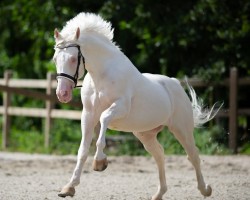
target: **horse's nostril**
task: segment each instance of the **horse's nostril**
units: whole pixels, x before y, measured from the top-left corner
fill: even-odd
[[[61,89],[60,94],[62,97],[67,97],[68,96],[68,92],[64,90],[62,90]]]

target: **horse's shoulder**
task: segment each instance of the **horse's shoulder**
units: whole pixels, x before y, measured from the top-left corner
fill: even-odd
[[[82,85],[81,92],[82,95],[88,95],[86,96],[92,95],[95,91],[95,89],[93,81],[90,75],[88,74],[90,73],[87,73],[84,78]]]

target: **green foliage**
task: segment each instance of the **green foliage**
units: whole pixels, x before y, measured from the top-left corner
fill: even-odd
[[[81,11],[82,1],[74,1],[74,3],[69,3],[69,1],[64,0],[60,1],[56,0],[48,0],[44,1],[34,0],[12,0],[14,1],[3,0],[0,4],[0,15],[1,19],[0,24],[1,29],[0,38],[0,46],[1,50],[0,55],[0,74],[3,74],[3,71],[7,69],[13,69],[15,77],[36,78],[45,78],[47,71],[55,71],[54,65],[51,61],[54,51],[53,47],[54,45],[54,41],[53,32],[56,27],[62,27],[65,23],[65,22]],[[86,11],[89,9],[87,5],[94,11],[103,2],[99,0],[99,3],[85,3],[84,8],[85,6]]]
[[[141,72],[158,73],[181,78],[185,75],[201,77],[205,80],[219,80],[229,76],[229,67],[237,66],[240,76],[250,76],[250,70],[250,2],[242,0],[192,0],[188,1],[174,0],[165,1],[159,0],[152,1],[148,0],[129,1],[119,0],[103,0],[97,1],[87,0],[83,1],[77,0],[73,1],[63,0],[47,0],[43,1],[37,0],[1,0],[0,5],[0,50],[0,74],[1,78],[5,69],[12,69],[16,78],[45,78],[47,71],[55,72],[55,66],[51,61],[54,51],[54,44],[53,31],[56,27],[61,29],[66,22],[80,12],[92,12],[101,14],[104,18],[111,21],[115,29],[115,40],[124,52]],[[38,119],[13,118],[13,148],[31,151],[47,152],[41,147],[43,121]],[[79,122],[70,122],[66,120],[61,120],[55,123],[51,136],[51,148],[48,152],[76,153],[80,140]],[[219,153],[217,148],[221,147],[220,143],[227,144],[226,135],[215,131],[198,130],[194,134],[203,153]],[[183,153],[182,149],[171,134],[163,132],[160,137],[168,153]],[[132,154],[139,154],[143,153],[142,147],[135,141],[130,140],[118,146],[120,152]],[[43,107],[44,103],[28,99],[24,97],[16,96],[12,102],[13,106]],[[249,132],[249,117],[240,122],[244,133],[239,139],[243,146],[242,151],[247,152],[249,148],[247,136],[244,140],[240,139]],[[245,88],[244,92],[239,93],[239,104],[249,108],[248,94]],[[228,95],[224,91],[218,91],[216,99],[224,99]],[[206,143],[211,138],[214,143]],[[202,148],[208,144],[208,150]],[[212,97],[208,101],[215,102]],[[199,141],[205,142],[200,144]]]
[[[129,57],[142,72],[162,73],[174,76],[186,74],[192,76],[196,74],[207,79],[226,77],[230,66],[237,66],[242,74],[250,74],[249,66],[250,62],[249,56],[250,48],[248,44],[250,40],[250,24],[249,20],[250,2],[242,0],[237,1],[229,0],[218,1],[214,0],[169,1],[156,0],[153,4],[151,0],[128,1],[119,0],[97,1],[68,1],[48,0],[44,1],[34,0],[3,0],[0,4],[1,29],[0,38],[0,74],[6,69],[14,69],[15,76],[22,77],[43,78],[48,70],[55,71],[54,66],[51,61],[54,43],[53,32],[55,27],[62,28],[65,22],[80,12],[84,11],[99,13],[112,22],[115,29],[115,40]]]
[[[240,153],[243,154],[250,155],[250,142],[249,142],[245,144],[244,144],[240,150],[239,154]]]
[[[59,120],[54,120],[53,126],[50,137],[50,146],[48,150],[44,146],[44,136],[42,132],[32,128],[28,131],[23,129],[16,128],[12,128],[10,138],[10,144],[9,151],[17,151],[33,153],[41,153],[64,154],[77,154],[81,139],[80,125],[79,121]],[[115,131],[107,130],[107,137],[119,138],[110,144],[108,142],[105,150],[108,155],[149,155],[146,151],[141,143],[130,133],[119,133]],[[214,135],[224,133],[218,127],[214,127],[211,129],[196,129],[194,133],[196,144],[201,154],[227,154],[230,152],[223,143],[219,143],[214,139]],[[171,133],[166,128],[159,134],[158,138],[163,147],[166,154],[186,154],[183,148]],[[93,155],[96,149],[95,144],[96,140],[94,139],[90,150],[90,154]],[[249,154],[249,146],[245,145],[241,151],[241,153]],[[117,137],[122,135],[123,137]]]
[[[34,121],[33,120],[22,117],[18,117],[19,119],[22,123],[19,124],[15,126],[12,126],[9,137],[9,146],[8,150],[13,151],[17,151],[33,153],[46,153],[46,151],[44,147],[44,135],[38,129],[37,131],[37,127],[33,125]]]
[[[52,153],[61,154],[76,154],[78,150],[81,140],[81,135],[80,122],[78,121],[65,120],[59,119],[61,120],[57,119],[53,121],[53,123],[52,130],[50,136],[51,145],[50,146],[50,150]]]
[[[107,134],[107,148],[106,150],[107,154],[112,155],[144,155],[147,153],[146,152],[143,146],[138,139],[133,136],[132,133],[117,132],[117,131],[108,130],[106,134]]]
[[[194,134],[195,141],[198,148],[201,154],[209,154],[207,155],[216,154],[226,154],[230,152],[228,150],[223,143],[218,143],[215,139],[214,141],[213,134],[219,132],[221,132],[219,133],[224,134],[220,131],[218,131],[218,127],[213,127],[212,129],[208,128],[205,128],[195,129]],[[180,144],[170,132],[166,129],[164,129],[159,135],[158,137],[161,144],[162,144],[166,154],[185,154],[185,152],[183,148]]]
[[[81,138],[80,123],[79,121],[61,120],[54,120],[52,128],[50,135],[50,145],[47,150],[44,146],[44,137],[43,130],[37,130],[37,128],[32,126],[33,120],[29,118],[25,118],[25,120],[23,119],[24,124],[21,128],[17,126],[11,128],[10,137],[10,142],[8,150],[11,151],[17,151],[33,153],[42,153],[65,154],[76,154],[78,150],[80,144]],[[27,129],[25,126],[30,124]],[[2,137],[0,140],[1,141]]]
[[[141,71],[156,73],[165,73],[170,76],[173,76],[186,74],[190,76],[197,75],[207,80],[220,79],[228,75],[229,68],[232,66],[237,66],[241,74],[250,74],[249,66],[250,62],[249,57],[249,39],[250,23],[249,19],[250,3],[242,0],[238,1],[232,1],[228,0],[222,1],[213,0],[185,1],[166,1],[156,0],[152,5],[152,1],[146,0],[137,1],[129,4],[123,1],[111,0],[105,3],[100,11],[104,16],[112,21],[117,30],[116,39],[126,53],[134,62]],[[130,9],[127,9],[129,5]]]

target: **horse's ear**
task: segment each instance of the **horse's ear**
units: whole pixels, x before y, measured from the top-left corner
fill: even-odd
[[[54,37],[57,41],[58,40],[62,39],[62,37],[58,30],[56,29],[58,28],[55,28],[54,33]]]
[[[80,28],[78,27],[75,34],[75,40],[78,40],[80,36]]]

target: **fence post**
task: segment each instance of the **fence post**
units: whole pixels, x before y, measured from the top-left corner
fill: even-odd
[[[9,144],[10,120],[10,115],[8,113],[8,109],[10,105],[10,92],[9,94],[7,90],[6,92],[3,92],[3,108],[4,106],[3,115],[3,124],[2,141],[2,148],[5,149],[6,149]],[[8,70],[4,72],[4,85],[7,86],[9,85],[9,79],[11,78],[12,74],[13,73],[9,70]]]
[[[237,118],[237,112],[238,108],[237,104],[238,86],[238,72],[236,67],[230,69],[230,86],[229,108],[229,148],[234,152],[232,153],[237,153],[237,123],[238,125]]]
[[[52,108],[53,110],[53,101],[49,100],[46,100],[46,110],[45,127],[45,138],[44,142],[45,148],[47,148],[49,147],[50,137],[50,132],[52,123],[51,112]],[[53,74],[49,72],[47,74],[47,86],[46,93],[47,95],[51,95],[52,93],[52,86]]]

